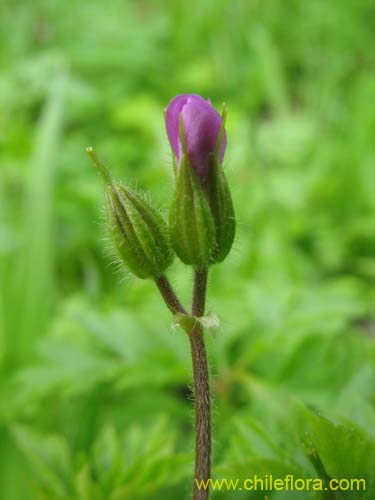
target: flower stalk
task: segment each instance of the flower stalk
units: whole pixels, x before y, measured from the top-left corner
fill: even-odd
[[[211,464],[211,402],[208,365],[202,325],[196,322],[196,325],[189,334],[190,343],[193,367],[194,381],[195,421],[196,442],[195,447],[195,476],[193,496],[194,500],[206,500],[209,494],[208,490],[198,488],[198,483],[205,482],[210,478]],[[206,297],[208,269],[197,269],[195,273],[192,310],[192,315],[196,317],[204,316]]]
[[[181,304],[173,288],[168,279],[165,275],[163,275],[155,279],[155,282],[162,297],[166,305],[172,314],[176,315],[178,313],[186,315],[187,313],[183,306]]]
[[[193,489],[193,500],[208,500],[209,490],[197,487],[202,481],[206,482],[210,478],[211,464],[211,402],[208,365],[203,328],[200,323],[194,322],[192,327],[187,332],[190,344],[193,370],[195,415],[195,477]],[[205,268],[195,270],[191,315],[196,318],[204,315],[206,298],[208,270]],[[176,295],[170,283],[166,277],[162,276],[155,281],[158,288],[169,310],[174,314],[180,313],[187,314]]]

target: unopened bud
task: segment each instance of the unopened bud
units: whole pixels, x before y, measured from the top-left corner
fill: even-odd
[[[225,123],[226,119],[226,106],[224,105],[221,117],[210,102],[195,94],[184,94],[175,97],[169,104],[165,112],[166,127],[174,158],[176,178],[176,189],[171,211],[172,243],[177,254],[183,262],[190,265],[203,266],[223,261],[231,249],[235,234],[235,215],[231,196],[222,166],[226,143]]]
[[[173,252],[170,244],[167,225],[156,209],[142,197],[130,188],[118,182],[112,180],[104,165],[98,160],[92,148],[87,148],[87,152],[92,159],[105,183],[106,194],[108,227],[111,238],[118,255],[128,270],[141,279],[154,278],[160,276],[173,261]]]

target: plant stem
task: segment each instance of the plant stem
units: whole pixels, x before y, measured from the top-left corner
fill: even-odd
[[[195,456],[195,476],[193,494],[193,500],[207,500],[209,496],[209,489],[205,489],[206,483],[210,477],[211,459],[211,429],[209,376],[206,349],[203,334],[203,328],[201,324],[196,323],[188,334],[190,342],[193,368],[195,409],[195,429],[196,433]],[[197,269],[195,272],[194,287],[192,305],[192,316],[199,317],[204,315],[205,307],[208,274],[207,269]],[[174,314],[179,313],[188,314],[181,304],[167,277],[163,275],[154,280],[168,308]],[[205,485],[199,489],[197,482],[205,481]]]
[[[165,275],[163,275],[155,279],[155,282],[169,310],[174,314],[178,313],[187,314],[186,310],[184,309],[179,300],[169,281]]]
[[[211,458],[211,430],[209,378],[207,358],[202,326],[197,323],[189,334],[193,366],[194,382],[195,416],[196,437],[195,454],[195,475],[193,500],[207,500],[209,495],[209,490],[204,488],[198,489],[197,482],[206,481],[210,478]],[[195,275],[192,311],[192,315],[198,317],[204,315],[207,285],[207,269],[197,269]]]
[[[198,317],[203,316],[204,314],[206,298],[207,282],[207,278],[208,274],[207,269],[197,269],[195,272],[194,286],[192,306],[192,315]]]

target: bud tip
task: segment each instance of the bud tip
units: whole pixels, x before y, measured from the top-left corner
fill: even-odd
[[[222,119],[220,128],[215,148],[214,155],[216,157],[218,157],[220,150],[221,143],[225,132],[225,128],[227,115],[227,108],[226,103],[222,103],[222,110],[221,117]]]
[[[109,174],[105,166],[104,165],[98,158],[95,151],[92,146],[88,146],[87,148],[86,146],[86,152],[90,157],[98,171],[104,182],[109,185],[112,182]]]

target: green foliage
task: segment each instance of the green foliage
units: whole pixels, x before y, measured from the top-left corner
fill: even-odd
[[[176,435],[171,432],[166,420],[160,419],[146,430],[135,425],[127,430],[126,438],[118,435],[113,427],[104,427],[88,452],[78,453],[75,463],[65,440],[59,436],[51,436],[39,435],[27,428],[16,426],[14,430],[16,441],[32,462],[38,476],[38,484],[36,491],[38,498],[53,500],[124,500],[128,498],[141,499],[149,498],[156,492],[171,489],[175,483],[181,481],[189,472],[190,456],[175,452]],[[170,470],[176,470],[171,477]]]
[[[6,500],[118,500],[122,499],[169,500],[188,497],[191,490],[193,435],[189,344],[182,329],[168,329],[171,319],[152,283],[121,278],[103,249],[104,225],[97,214],[103,199],[102,188],[84,150],[92,143],[111,164],[111,174],[140,189],[152,191],[158,205],[166,207],[171,196],[173,170],[161,111],[177,92],[195,92],[211,98],[215,107],[228,103],[228,144],[224,163],[238,222],[234,248],[223,265],[211,267],[208,308],[218,313],[221,325],[213,335],[207,333],[214,403],[213,477],[249,477],[252,473],[309,477],[368,477],[368,487],[363,499],[373,499],[374,401],[372,393],[374,370],[372,315],[374,266],[374,155],[372,145],[374,79],[370,1],[364,0],[268,1],[162,1],[65,2],[37,0],[32,3],[4,1],[0,11],[0,308],[0,498]],[[191,285],[185,268],[177,261],[171,269],[171,278],[186,303]],[[264,492],[217,493],[212,498],[264,499]],[[289,492],[268,493],[272,500],[302,498]],[[361,499],[362,492],[340,492],[334,499]],[[305,498],[327,500],[327,496],[306,491]]]
[[[363,431],[352,424],[332,421],[319,415],[314,415],[312,419],[312,440],[315,451],[320,458],[325,469],[330,477],[342,477],[346,478],[359,477],[370,478],[373,466],[374,452],[374,441]]]

